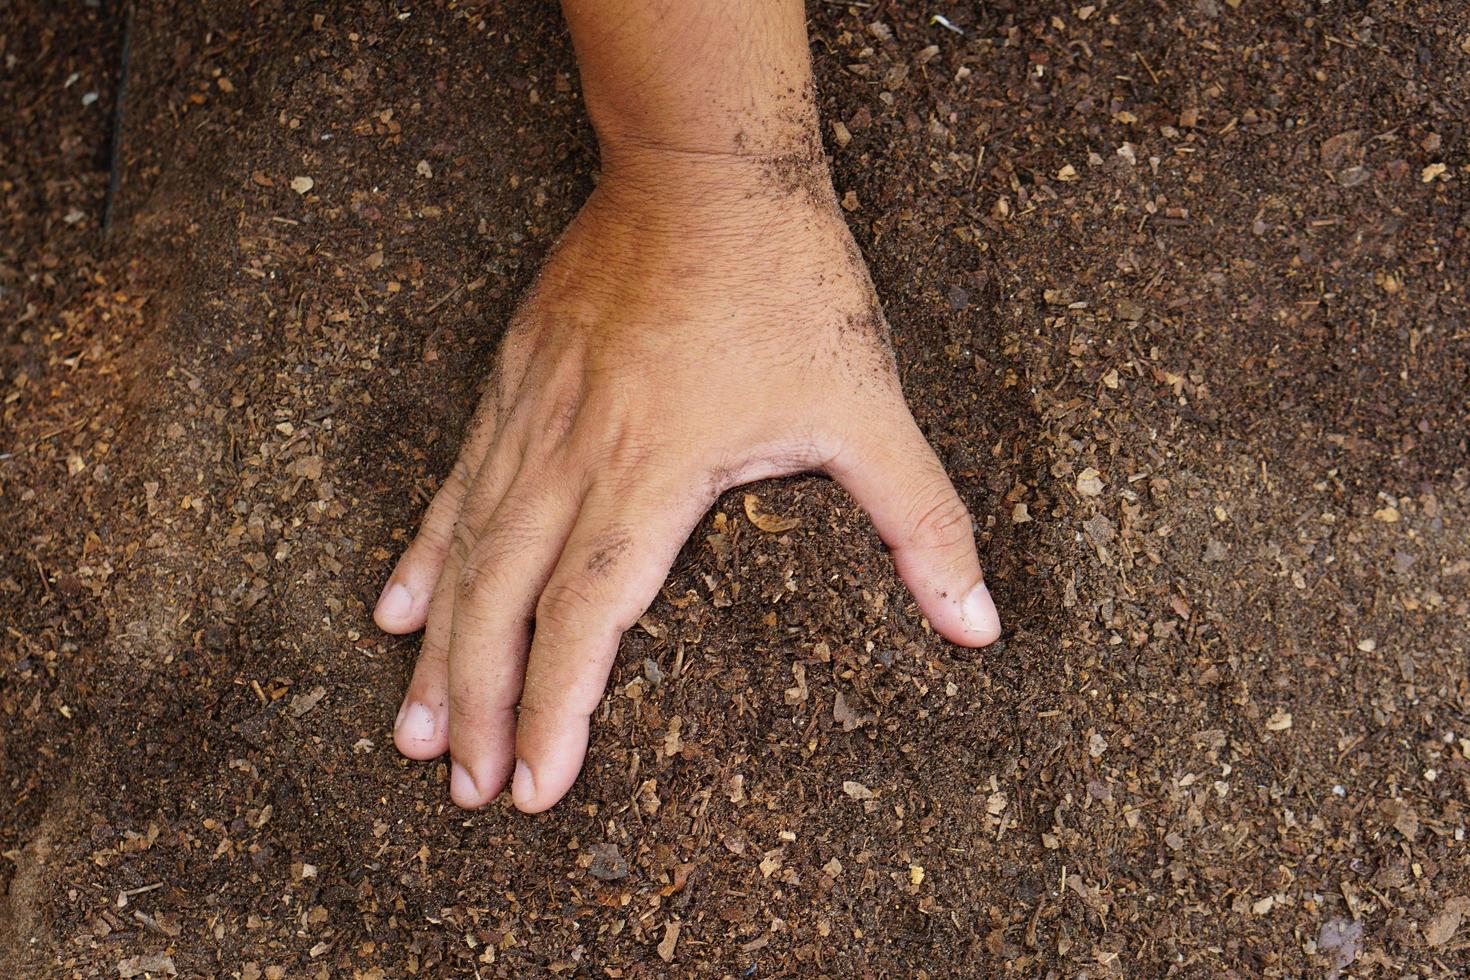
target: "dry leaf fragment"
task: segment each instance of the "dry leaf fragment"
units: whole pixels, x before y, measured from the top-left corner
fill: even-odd
[[[654,815],[661,807],[661,801],[657,789],[657,779],[647,779],[640,785],[637,795],[639,806],[643,813],[650,816]]]
[[[670,719],[669,727],[664,739],[664,752],[666,757],[671,757],[679,754],[684,749],[681,735],[682,719],[678,714]]]
[[[299,718],[314,709],[327,692],[324,686],[318,685],[307,693],[294,696],[291,701],[291,710],[293,717]]]
[[[1396,831],[1407,840],[1411,842],[1417,838],[1419,827],[1419,818],[1414,808],[1402,800],[1392,799],[1385,799],[1379,805],[1379,810],[1384,819],[1388,820]]]
[[[664,937],[657,947],[658,954],[665,963],[672,963],[674,956],[674,952],[682,926],[678,920],[670,920],[665,924]]]
[[[1463,896],[1456,896],[1448,901],[1442,910],[1423,927],[1423,931],[1426,943],[1432,947],[1442,946],[1450,941],[1460,928],[1464,919],[1470,912],[1470,898]]]
[[[1122,299],[1115,304],[1116,315],[1121,319],[1131,322],[1136,322],[1142,319],[1146,311],[1142,304],[1132,300]]]
[[[842,727],[843,732],[850,732],[860,727],[864,719],[850,708],[843,693],[839,691],[834,695],[833,714],[833,720]]]
[[[1338,917],[1324,922],[1320,928],[1317,941],[1319,951],[1328,954],[1333,965],[1327,974],[1327,980],[1336,980],[1341,974],[1341,970],[1355,961],[1362,948],[1363,930],[1362,921]]]
[[[1356,153],[1362,134],[1362,130],[1352,130],[1339,133],[1325,140],[1320,147],[1320,163],[1325,170],[1336,172]]]
[[[316,455],[298,457],[293,466],[295,472],[300,476],[313,481],[320,480],[323,473],[324,462],[323,457]]]
[[[993,816],[997,816],[1003,812],[1008,805],[1008,799],[1006,795],[1003,791],[998,791],[989,795],[986,802],[986,809],[987,813]]]
[[[784,517],[760,511],[760,499],[755,494],[744,494],[744,510],[747,517],[753,525],[763,532],[776,534],[791,530],[800,525],[800,519],[793,517]]]
[[[1105,916],[1109,908],[1108,904],[1101,896],[1097,888],[1089,885],[1079,876],[1073,875],[1068,878],[1067,885],[1085,904],[1100,916]]]
[[[290,188],[299,195],[304,195],[314,188],[314,180],[308,176],[295,176],[290,182]]]
[[[120,978],[131,978],[148,974],[177,976],[177,970],[171,958],[162,952],[151,954],[134,956],[120,960],[116,966]]]
[[[1283,710],[1278,710],[1268,719],[1265,726],[1268,731],[1284,731],[1293,727],[1293,718],[1291,713]]]
[[[805,667],[800,663],[792,665],[792,670],[794,678],[794,686],[784,691],[784,703],[788,705],[796,705],[805,702],[808,697],[808,690],[805,675]]]
[[[853,781],[845,781],[842,785],[843,792],[852,799],[861,800],[867,800],[876,798],[877,794],[864,784]]]
[[[1086,467],[1076,478],[1075,485],[1079,494],[1088,497],[1099,496],[1102,492],[1104,485],[1099,473],[1094,467]]]
[[[587,850],[592,852],[592,864],[588,865],[587,872],[599,882],[615,882],[628,876],[628,861],[623,860],[623,852],[618,850],[616,843],[595,843]]]

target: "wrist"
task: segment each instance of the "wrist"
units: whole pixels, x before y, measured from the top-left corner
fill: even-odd
[[[613,167],[604,171],[595,195],[597,209],[642,237],[663,237],[713,245],[716,239],[750,245],[763,237],[783,241],[809,221],[814,211],[839,214],[827,161],[820,149],[778,154],[716,154],[645,148],[618,156]]]
[[[599,189],[602,196],[636,207],[654,206],[664,210],[695,210],[774,202],[797,194],[807,203],[825,203],[836,198],[832,189],[830,164],[815,128],[785,135],[779,140],[765,140],[758,146],[748,145],[729,150],[712,148],[707,142],[621,134],[600,140],[601,170]]]
[[[606,161],[615,159],[623,147],[652,148],[702,154],[785,155],[819,142],[815,90],[802,0],[766,0],[760,3],[732,3],[727,0],[640,0],[612,5],[602,0],[563,0],[579,62],[583,98]]]
[[[825,156],[809,152],[780,155],[727,155],[643,147],[619,157],[617,166],[604,172],[576,220],[583,234],[596,229],[589,239],[617,246],[597,260],[603,267],[621,267],[623,263],[666,265],[673,254],[727,256],[731,268],[759,266],[761,256],[787,252],[812,236],[846,228],[836,201]],[[636,280],[653,270],[633,271],[624,268],[619,276]]]
[[[817,114],[814,106],[806,104],[788,113],[750,113],[733,118],[687,124],[641,120],[637,126],[618,119],[608,120],[605,114],[592,114],[604,172],[646,160],[668,163],[684,159],[793,159],[822,158],[822,144]]]

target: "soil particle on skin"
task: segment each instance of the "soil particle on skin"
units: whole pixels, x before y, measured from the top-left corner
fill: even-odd
[[[731,976],[1455,976],[1469,973],[1470,622],[1470,261],[1470,39],[1459,3],[816,4],[809,8],[820,104],[843,210],[883,300],[906,395],[971,511],[1006,639],[978,654],[949,647],[925,623],[863,515],[831,482],[807,477],[761,485],[751,517],[740,490],[722,497],[689,541],[658,600],[625,639],[578,786],[547,815],[453,809],[444,765],[399,759],[389,732],[416,644],[375,630],[370,605],[453,459],[504,324],[593,180],[596,159],[563,26],[540,4],[259,4],[136,4],[112,233],[102,245],[121,5],[12,3],[0,41],[0,965],[14,976]]]

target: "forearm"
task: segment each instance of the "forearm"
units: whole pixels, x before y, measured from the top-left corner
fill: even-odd
[[[612,170],[650,151],[702,155],[815,155],[820,147],[803,3],[799,0],[562,0],[578,57],[586,107],[601,144],[604,170]]]

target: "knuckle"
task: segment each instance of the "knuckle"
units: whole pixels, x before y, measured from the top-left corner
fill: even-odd
[[[937,495],[931,494],[920,509],[916,509],[914,517],[911,522],[910,538],[918,546],[929,550],[942,551],[969,544],[973,537],[973,523],[970,513],[961,500],[949,488],[944,488]]]
[[[450,540],[450,558],[462,567],[468,564],[476,546],[477,537],[474,532],[462,518],[455,522]]]
[[[601,702],[604,688],[579,682],[570,684],[550,676],[536,676],[533,672],[528,672],[520,697],[518,708],[521,716],[538,716],[541,724],[551,723],[561,728],[574,718],[586,719],[591,716]]]
[[[442,553],[450,543],[451,533],[442,521],[430,520],[426,519],[421,525],[410,547],[405,553],[405,557],[427,547],[431,552]]]
[[[560,445],[569,440],[576,429],[583,413],[583,394],[580,388],[573,386],[567,386],[553,396],[545,408],[544,427],[544,435],[549,445]]]
[[[633,544],[633,538],[628,528],[620,525],[611,528],[596,537],[587,555],[584,568],[586,575],[590,578],[600,577],[612,570],[625,555]]]
[[[448,665],[448,649],[443,643],[427,638],[422,644],[416,661],[414,673],[410,686],[415,689],[420,686],[431,687],[442,685],[447,675]]]
[[[518,707],[521,713],[540,714],[561,710],[564,706],[566,691],[561,685],[555,685],[546,680],[528,672],[522,687]]]
[[[469,463],[463,456],[459,456],[455,461],[442,487],[440,492],[448,492],[452,498],[457,498],[463,494],[468,487],[472,475]]]
[[[455,585],[456,593],[456,609],[472,609],[489,598],[499,587],[498,565],[482,544],[471,551],[467,559],[460,567]]]
[[[477,719],[484,717],[491,706],[490,699],[484,691],[470,685],[459,684],[450,686],[447,696],[449,711],[452,717]]]
[[[484,584],[484,577],[474,565],[467,563],[461,567],[455,584],[457,607],[462,604],[468,605],[473,603],[483,594]]]
[[[549,583],[543,591],[536,608],[536,621],[539,626],[560,630],[572,629],[586,622],[595,608],[595,602],[585,582],[575,579],[565,579],[561,581]]]

